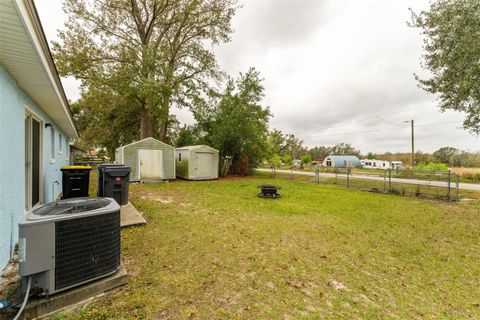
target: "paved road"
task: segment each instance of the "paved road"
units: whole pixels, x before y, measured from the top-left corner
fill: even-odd
[[[391,178],[391,181],[399,183],[420,185],[440,187],[447,187],[447,183],[443,181],[430,181],[413,179]],[[350,175],[350,179],[365,180],[375,181],[379,181],[383,182],[385,178],[377,176],[355,175]],[[315,173],[307,171],[276,170],[276,173],[287,174],[293,174],[305,176],[315,176]],[[467,190],[480,191],[480,184],[459,183],[459,189]],[[320,173],[320,177],[329,178],[335,178],[335,174],[331,173]],[[257,171],[262,172],[266,172],[270,173],[272,169],[257,169]],[[338,174],[338,176],[346,178],[346,175]],[[452,188],[456,187],[452,182]]]

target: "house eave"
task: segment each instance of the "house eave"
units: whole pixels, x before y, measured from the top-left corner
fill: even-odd
[[[18,86],[23,89],[58,127],[70,138],[78,138],[78,134],[62,84],[56,68],[36,9],[32,0],[13,0],[3,2],[0,10],[1,16],[0,31],[4,34],[1,39],[0,63],[16,81]]]

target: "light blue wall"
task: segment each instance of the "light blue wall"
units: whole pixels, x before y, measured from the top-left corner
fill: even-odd
[[[24,138],[24,114],[22,104],[22,95],[15,83],[0,65],[0,173],[0,270],[3,268],[10,257],[13,246],[17,238],[17,232],[16,223],[18,218],[23,214],[24,202],[24,150],[22,149]]]
[[[25,175],[25,161],[24,157],[25,149],[25,123],[24,118],[26,106],[43,120],[44,124],[52,122],[43,111],[17,84],[8,72],[0,64],[0,200],[0,273],[6,265],[11,256],[12,251],[18,239],[18,231],[17,222],[24,215]],[[55,163],[51,163],[51,138],[50,129],[42,126],[43,134],[43,170],[42,174],[43,180],[43,203],[50,202],[61,192],[61,167],[68,164],[68,147],[65,134],[54,124],[55,144]],[[63,155],[59,151],[59,133],[63,140]]]

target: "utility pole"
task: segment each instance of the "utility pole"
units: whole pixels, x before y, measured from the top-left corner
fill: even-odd
[[[406,123],[410,122],[411,124],[411,156],[412,170],[415,165],[415,156],[414,139],[414,121],[413,119],[409,121],[404,121],[404,123]]]
[[[412,165],[412,169],[415,165],[415,157],[414,140],[414,121],[412,118],[411,123],[411,146],[412,148],[411,153]]]

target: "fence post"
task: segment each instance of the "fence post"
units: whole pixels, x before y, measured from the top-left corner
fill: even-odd
[[[455,199],[456,197],[456,202],[460,201],[459,200],[459,174],[456,174],[456,194]]]
[[[389,169],[389,193],[393,192],[392,191],[391,182],[391,169]]]
[[[337,180],[338,172],[337,174],[337,169],[336,166],[334,171],[335,173],[335,183],[333,184],[337,184]]]
[[[320,181],[319,170],[318,166],[315,171],[315,183],[318,185]]]
[[[384,170],[384,193],[386,193],[386,176],[387,170]]]
[[[350,168],[347,168],[347,188],[349,188],[349,182]]]
[[[451,201],[451,172],[452,171],[448,170],[448,174],[447,189],[447,193],[448,191],[447,197],[448,201]]]

